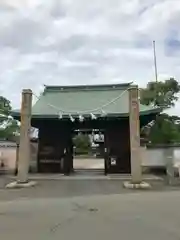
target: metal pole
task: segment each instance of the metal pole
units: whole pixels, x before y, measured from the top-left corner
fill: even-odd
[[[17,182],[20,183],[24,183],[28,182],[28,176],[30,160],[30,139],[29,132],[31,124],[31,118],[32,98],[32,91],[29,89],[24,89],[22,92],[22,98],[21,113],[21,117],[20,136],[19,155],[18,162],[18,167]]]
[[[154,57],[154,61],[155,75],[155,79],[157,83],[158,80],[157,67],[156,53],[156,48],[155,41],[153,41],[153,49]]]
[[[173,150],[171,148],[167,148],[165,151],[166,167],[166,171],[168,182],[169,184],[173,184],[174,182],[174,177],[173,160]],[[157,65],[156,54],[156,48],[155,41],[153,41],[153,45],[154,59],[155,74],[156,84],[158,83]],[[156,87],[156,106],[158,103],[158,93],[157,84]]]

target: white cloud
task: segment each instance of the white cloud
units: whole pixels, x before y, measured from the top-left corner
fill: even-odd
[[[149,81],[154,79],[154,68],[153,63],[152,40],[156,40],[158,71],[160,80],[174,75],[178,80],[180,76],[180,51],[178,47],[170,46],[169,42],[172,40],[180,41],[180,31],[179,27],[180,17],[180,0],[93,0],[89,1],[79,0],[12,0],[1,1],[0,6],[0,93],[9,98],[15,107],[19,107],[20,95],[21,89],[27,87],[38,93],[43,83],[60,84],[102,83],[134,81],[143,86]],[[178,114],[175,108],[174,112]]]

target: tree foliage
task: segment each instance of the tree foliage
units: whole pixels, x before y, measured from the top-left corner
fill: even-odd
[[[9,114],[11,110],[12,109],[11,104],[9,100],[2,96],[0,96],[0,114],[9,115]]]
[[[165,109],[172,107],[173,107],[178,99],[178,94],[180,91],[180,87],[177,81],[173,78],[170,79],[163,82],[150,82],[148,83],[146,88],[142,89],[140,92],[140,100],[142,104],[147,105],[151,105],[161,107]],[[180,142],[180,117],[176,116],[170,116],[167,114],[162,114],[158,116],[157,116],[155,121],[153,125],[148,129],[150,130],[145,130],[148,136],[148,139],[151,143],[156,144],[162,144],[175,143]]]
[[[15,133],[19,132],[19,127],[18,122],[11,117],[9,116],[11,109],[12,109],[11,104],[9,100],[2,96],[0,96],[0,139],[4,139],[11,140],[13,138],[14,134]]]
[[[155,123],[151,128],[149,132],[149,139],[151,143],[156,144],[165,144],[176,143],[180,142],[180,135],[179,126],[174,120],[172,117],[166,114],[162,114],[158,116],[157,115]]]
[[[4,129],[0,129],[0,136],[1,140],[3,137],[3,139],[12,140],[14,141],[16,138],[15,139],[16,135],[18,135],[20,131],[20,126],[19,126],[17,121],[13,119],[11,119],[11,121],[10,119],[8,123],[7,121],[6,128]]]
[[[76,135],[73,140],[73,141],[75,148],[75,153],[78,154],[88,154],[91,148],[91,144],[89,136],[87,134],[83,134],[81,133],[77,135]]]
[[[178,99],[177,94],[178,94],[180,90],[180,86],[178,82],[178,81],[173,78],[169,78],[171,79],[165,81],[165,82],[160,81],[156,82],[150,82],[148,83],[146,88],[142,89],[141,88],[140,95],[141,103],[145,105],[150,105],[159,106],[165,108],[169,108],[175,105],[175,103]]]

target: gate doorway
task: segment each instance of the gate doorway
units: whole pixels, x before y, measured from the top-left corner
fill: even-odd
[[[59,124],[59,121],[54,122],[54,130],[46,123],[41,125],[39,137],[38,162],[38,172],[45,173],[61,173],[65,175],[76,174],[94,174],[103,175],[115,173],[131,173],[130,164],[130,149],[129,128],[127,119],[112,122],[108,121],[104,122],[104,127],[100,129],[89,126],[89,128],[82,127],[82,123],[78,128],[74,128],[78,125],[66,122]],[[84,152],[77,148],[74,143],[74,138],[80,135],[85,137],[89,141],[86,147],[86,151]],[[80,141],[84,144],[84,139]],[[103,125],[102,121],[100,125]]]
[[[74,131],[73,138],[73,173],[76,175],[89,175],[93,176],[100,175],[104,175],[105,173],[105,164],[104,143],[104,134],[100,131],[96,129],[90,130],[92,129],[88,129],[80,130],[79,129]]]

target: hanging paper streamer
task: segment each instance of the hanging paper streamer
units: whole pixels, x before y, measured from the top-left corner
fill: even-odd
[[[79,121],[82,122],[84,121],[84,117],[81,115],[79,115]]]
[[[101,116],[104,117],[107,115],[107,114],[102,108],[101,113],[102,111]]]
[[[59,112],[59,119],[62,119],[63,117],[61,112]]]
[[[92,113],[90,113],[91,117],[92,120],[94,120],[98,118]]]
[[[69,116],[71,121],[74,122],[75,120],[70,114]]]

